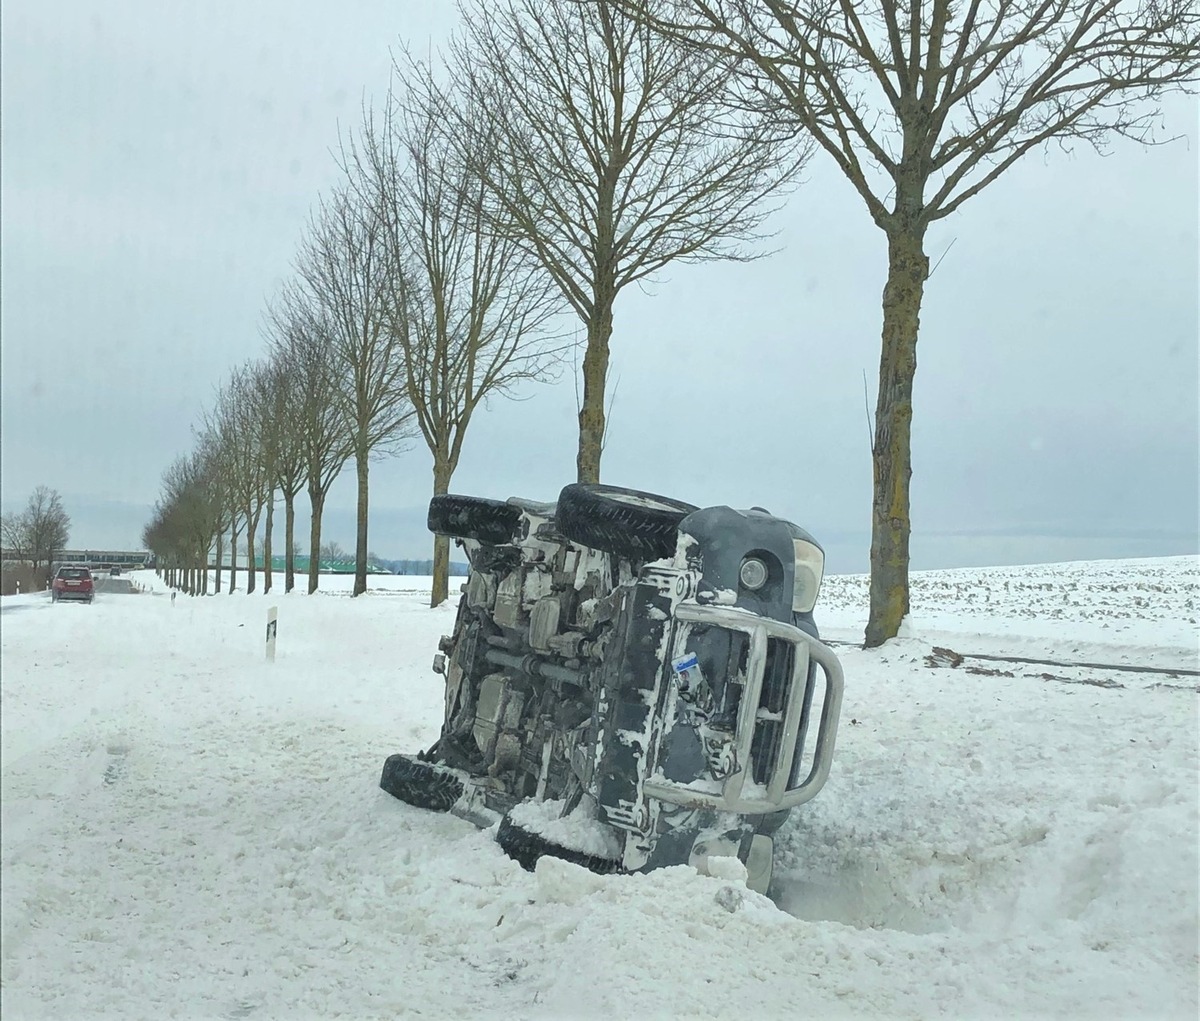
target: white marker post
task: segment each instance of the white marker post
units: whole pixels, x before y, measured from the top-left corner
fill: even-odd
[[[278,606],[271,606],[267,612],[266,641],[266,658],[268,662],[274,662],[276,651]]]

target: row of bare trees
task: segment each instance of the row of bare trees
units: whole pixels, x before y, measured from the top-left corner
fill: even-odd
[[[365,590],[371,459],[419,435],[433,458],[433,493],[447,493],[471,422],[488,398],[553,375],[570,349],[570,312],[580,319],[585,336],[577,466],[579,479],[599,480],[613,305],[622,290],[676,260],[750,256],[739,243],[753,237],[767,211],[760,200],[790,179],[804,153],[791,130],[776,132],[767,118],[732,111],[734,79],[726,59],[658,44],[647,29],[619,16],[608,4],[582,5],[565,0],[515,0],[507,6],[480,5],[437,68],[404,54],[396,60],[394,86],[380,110],[367,109],[359,129],[343,138],[339,152],[344,184],[320,203],[298,252],[294,273],[266,314],[267,358],[236,371],[206,418],[190,473],[173,465],[163,483],[168,496],[182,491],[173,478],[214,471],[222,481],[207,487],[209,542],[220,560],[227,536],[233,564],[241,534],[251,566],[246,591],[254,591],[255,544],[263,514],[263,565],[269,564],[275,496],[283,497],[290,537],[294,496],[307,486],[312,524],[309,547],[318,550],[325,494],[351,458],[357,475],[356,594]],[[434,604],[447,598],[449,545],[443,537],[434,543]],[[317,564],[310,563],[309,592],[317,587]],[[158,517],[166,518],[174,500],[164,500]]]
[[[288,282],[267,313],[268,356],[234,374],[206,419],[197,452],[221,510],[209,515],[209,544],[244,534],[251,552],[265,507],[264,547],[270,550],[275,493],[283,496],[290,550],[294,498],[306,486],[312,510],[311,550],[319,550],[321,510],[332,482],[352,458],[358,480],[357,593],[365,587],[370,462],[418,435],[431,451],[434,493],[447,492],[473,415],[489,397],[555,373],[573,317],[583,340],[576,473],[579,481],[599,481],[605,424],[605,391],[618,297],[675,261],[753,258],[765,217],[810,156],[821,151],[835,161],[887,239],[888,258],[875,424],[870,646],[893,637],[908,606],[910,436],[919,316],[930,265],[923,246],[928,229],[997,179],[1022,156],[1051,142],[1101,147],[1114,135],[1152,142],[1156,110],[1141,103],[1197,81],[1200,15],[1189,0],[886,0],[871,4],[830,0],[464,0],[462,26],[436,64],[401,53],[388,99],[340,141],[341,187],[315,211]],[[436,544],[434,604],[445,598],[448,547]]]

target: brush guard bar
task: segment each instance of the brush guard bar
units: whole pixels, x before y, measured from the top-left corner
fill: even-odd
[[[707,780],[687,784],[665,778],[660,771],[643,781],[644,796],[691,808],[707,808],[744,815],[764,814],[789,809],[808,801],[820,791],[828,776],[833,756],[843,691],[843,671],[834,651],[798,627],[735,608],[682,603],[675,607],[675,618],[680,622],[722,627],[749,635],[746,679],[738,711],[734,745],[738,770],[722,781]],[[759,710],[770,638],[785,641],[793,647],[792,665],[772,767],[763,784],[749,780],[752,746],[760,721]],[[795,758],[803,753],[806,710],[810,705],[809,662],[816,662],[825,676],[824,692],[811,769],[795,787],[790,784]]]

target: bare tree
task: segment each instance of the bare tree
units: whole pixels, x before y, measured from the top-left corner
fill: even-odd
[[[274,354],[295,396],[294,410],[298,445],[311,507],[310,550],[319,551],[321,546],[321,526],[325,499],[331,486],[353,453],[353,441],[346,431],[344,419],[338,407],[340,388],[339,368],[333,348],[332,329],[323,310],[314,304],[303,288],[293,285],[285,290],[274,306],[273,313],[275,344]],[[309,558],[308,593],[316,592],[319,582],[319,558],[315,552]]]
[[[70,519],[63,506],[60,494],[55,490],[40,484],[31,495],[24,510],[18,514],[5,515],[0,524],[3,530],[3,543],[21,559],[29,562],[34,576],[40,584],[44,581],[57,553],[65,547],[69,537]]]
[[[930,265],[923,244],[928,228],[995,181],[1021,157],[1054,142],[1066,150],[1079,143],[1103,152],[1114,136],[1153,144],[1159,115],[1152,101],[1197,81],[1200,64],[1200,11],[1192,0],[967,0],[884,0],[869,4],[837,0],[677,0],[669,10],[638,0],[615,0],[638,24],[654,26],[661,38],[736,59],[742,67],[745,101],[802,127],[830,155],[862,199],[887,240],[888,258],[873,454],[874,473],[870,613],[864,641],[874,647],[894,636],[909,607],[909,562],[912,393],[920,312]]]
[[[311,225],[297,263],[298,272],[316,306],[320,308],[329,336],[338,385],[336,399],[351,443],[357,473],[357,515],[355,596],[366,590],[369,494],[369,464],[371,456],[397,450],[400,442],[408,436],[413,410],[407,399],[399,325],[389,311],[397,281],[397,269],[377,204],[355,201],[349,192],[341,191],[322,204]]]
[[[598,481],[605,422],[605,389],[615,300],[623,289],[676,261],[750,257],[745,242],[756,237],[769,208],[762,200],[795,174],[804,152],[794,144],[794,124],[733,110],[728,101],[735,79],[729,58],[666,41],[638,23],[619,16],[611,0],[502,0],[479,0],[465,10],[465,42],[453,46],[455,73],[470,81],[474,99],[470,111],[489,110],[493,144],[480,151],[474,168],[486,184],[495,209],[493,228],[517,240],[543,264],[586,329],[577,467],[579,481]]]
[[[327,561],[332,562],[346,559],[347,552],[338,542],[331,540],[322,544],[320,551],[319,558],[323,561]]]
[[[213,485],[212,466],[206,444],[202,443],[191,455],[178,458],[163,473],[163,491],[152,518],[143,531],[143,542],[154,554],[157,565],[169,585],[194,595],[208,593],[208,558],[220,523],[219,496]]]
[[[198,475],[206,491],[208,511],[211,516],[212,538],[210,545],[214,566],[214,593],[219,594],[222,589],[222,572],[224,568],[225,533],[231,532],[233,562],[230,569],[230,591],[233,592],[236,569],[236,530],[240,519],[236,505],[236,496],[231,482],[232,474],[230,451],[225,443],[216,417],[210,414],[205,420],[205,427],[197,433],[195,456],[199,463]]]
[[[180,535],[173,519],[172,509],[160,501],[156,506],[153,516],[143,529],[142,536],[142,544],[153,554],[157,572],[170,587],[180,587],[178,574],[183,558],[180,548]]]
[[[296,382],[288,372],[289,331],[295,328],[286,303],[269,305],[265,318],[264,334],[270,346],[271,353],[262,383],[265,388],[270,424],[268,442],[270,446],[271,484],[283,496],[285,515],[285,593],[294,588],[295,558],[298,551],[295,539],[295,498],[304,487],[306,478],[302,435],[302,395]],[[270,526],[264,538],[264,564],[270,556]],[[270,523],[273,507],[268,504],[268,519]]]
[[[250,404],[249,413],[258,436],[259,461],[262,471],[264,521],[262,550],[264,595],[271,591],[273,578],[272,570],[275,493],[279,480],[281,458],[288,457],[287,469],[294,469],[296,458],[287,447],[294,444],[294,428],[288,417],[289,388],[275,361],[270,359],[253,363],[246,380]]]
[[[201,567],[204,572],[202,590],[207,595],[208,587],[208,568],[211,552],[217,551],[214,575],[214,593],[219,595],[221,570],[220,553],[224,530],[231,524],[233,514],[230,490],[223,475],[223,463],[219,452],[212,444],[208,435],[204,433],[192,457],[192,474],[195,493],[196,512],[201,522],[197,532],[201,548]]]
[[[199,443],[208,464],[208,473],[218,516],[215,542],[216,560],[215,592],[220,594],[224,536],[229,534],[230,558],[228,591],[231,595],[236,590],[238,539],[242,526],[236,479],[238,461],[232,420],[220,413],[220,391],[213,408],[206,415]]]
[[[259,368],[255,363],[248,363],[233,372],[228,382],[219,391],[209,427],[219,435],[223,454],[222,467],[230,489],[236,514],[245,525],[247,558],[247,595],[256,591],[255,543],[259,522],[270,493],[269,471],[264,456],[264,421],[267,417],[262,393],[255,381]],[[233,560],[236,567],[236,523],[233,532]]]
[[[12,553],[18,560],[25,561],[29,559],[29,553],[27,543],[28,536],[24,527],[23,515],[19,513],[11,513],[0,516],[0,541],[5,551]]]
[[[465,91],[438,88],[428,68],[407,58],[397,69],[395,84],[379,121],[365,115],[360,137],[342,153],[349,179],[363,203],[377,209],[396,264],[402,268],[393,291],[393,329],[402,354],[407,397],[433,461],[433,494],[447,494],[474,412],[487,398],[504,394],[523,381],[548,378],[566,347],[546,326],[562,307],[557,287],[540,266],[514,240],[488,230],[483,182],[472,169],[488,161],[486,122],[480,113],[453,107]],[[448,598],[449,539],[435,535],[431,605],[438,606]]]
[[[180,572],[179,585],[190,594],[208,594],[207,559],[220,523],[219,496],[212,485],[211,465],[202,446],[189,456],[176,459],[163,475],[163,498],[158,507],[157,529],[153,535],[174,569]]]

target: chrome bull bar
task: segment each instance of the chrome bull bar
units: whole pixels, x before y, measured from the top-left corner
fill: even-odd
[[[792,808],[813,798],[825,783],[831,767],[843,693],[843,672],[834,651],[798,627],[732,607],[679,603],[674,612],[679,622],[712,625],[746,633],[749,637],[746,679],[738,711],[734,745],[738,770],[722,781],[704,780],[687,783],[670,780],[658,772],[643,782],[644,796],[692,808],[707,808],[739,814],[763,814]],[[794,646],[792,668],[778,737],[779,747],[766,783],[748,782],[752,745],[759,720],[759,706],[765,674],[769,639],[780,639]],[[814,748],[813,763],[808,775],[794,787],[789,785],[800,738],[806,702],[810,661],[817,663],[825,675],[824,694]]]

